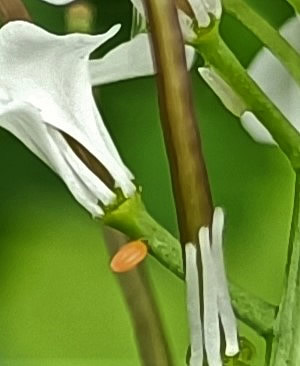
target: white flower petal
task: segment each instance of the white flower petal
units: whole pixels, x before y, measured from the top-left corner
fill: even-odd
[[[188,243],[185,245],[186,263],[186,281],[187,303],[187,312],[189,325],[191,348],[191,355],[189,363],[189,366],[202,366],[203,362],[203,349],[202,326],[200,311],[199,283],[198,271],[197,266],[197,254],[196,247],[192,243]]]
[[[11,102],[5,106],[1,103],[0,108],[0,126],[6,129],[13,134],[19,139],[33,152],[59,175],[64,181],[77,201],[89,211],[94,216],[100,216],[104,213],[98,204],[98,199],[109,200],[115,199],[115,194],[112,192],[95,176],[91,179],[93,173],[84,171],[80,176],[77,171],[78,165],[78,159],[73,152],[68,156],[69,151],[66,143],[59,132],[46,124],[42,120],[39,111],[35,108],[26,103],[18,102]],[[91,188],[87,186],[85,181],[91,180],[96,185]]]
[[[145,11],[143,3],[143,0],[131,0],[131,1],[133,5],[144,18],[146,17],[145,15]]]
[[[54,129],[47,125],[49,134],[59,147],[59,151],[74,172],[87,188],[105,205],[109,205],[116,197],[116,196],[113,192],[109,190],[103,182],[88,168],[74,152],[69,145],[60,132]]]
[[[241,117],[241,124],[256,142],[268,144],[275,144],[275,142],[272,136],[252,112],[248,111],[245,111]]]
[[[203,0],[189,0],[189,2],[198,23],[198,26],[201,27],[205,28],[209,26],[210,22],[210,18],[207,11]]]
[[[222,12],[222,5],[220,0],[203,0],[204,5],[207,12],[215,16],[217,18],[215,19],[220,19]]]
[[[68,4],[76,0],[41,0],[50,4],[57,5],[63,5]]]
[[[251,76],[296,128],[300,131],[300,88],[290,75],[282,65],[269,50],[263,48],[257,55],[249,66],[248,71]],[[242,124],[249,133],[256,141],[264,143],[275,143],[273,139],[269,133],[258,121],[255,116],[249,113],[245,113],[241,119]],[[300,53],[300,25],[297,17],[287,21],[281,29],[282,34]]]
[[[100,59],[89,61],[89,67],[92,85],[101,85],[127,79],[151,75],[155,74],[155,71],[149,37],[145,32],[136,36],[128,42],[123,43],[115,48],[102,58]],[[186,52],[188,67],[191,67],[195,54],[194,48],[190,46],[186,46]]]
[[[106,129],[99,113],[96,108],[92,93],[88,68],[88,58],[90,53],[113,35],[119,30],[119,26],[115,26],[103,35],[93,36],[82,34],[72,34],[64,36],[57,36],[49,33],[33,24],[21,21],[16,21],[7,24],[0,29],[0,66],[2,73],[0,77],[1,84],[5,86],[14,100],[20,100],[30,104],[40,111],[43,121],[51,126],[68,134],[76,140],[101,162],[121,188],[126,196],[130,195],[135,191],[135,187],[131,181],[132,176],[121,160]]]
[[[227,283],[222,246],[223,238],[224,216],[223,210],[218,206],[214,211],[212,227],[212,253],[215,269],[215,273],[217,281],[218,305],[221,322],[223,326],[225,336],[226,346],[225,354],[228,356],[235,356],[239,351],[239,349],[236,320],[231,304]]]
[[[201,227],[199,233],[199,242],[203,271],[203,288],[204,310],[204,340],[206,353],[209,366],[222,366],[222,363],[220,355],[220,331],[218,314],[217,291],[217,282],[214,271],[215,271],[213,260],[211,254],[209,233],[209,229],[206,227]]]
[[[246,111],[246,106],[244,102],[222,78],[212,69],[207,67],[199,67],[198,70],[200,74],[205,81],[211,88],[219,98],[227,109],[236,116],[240,117]]]
[[[178,9],[178,17],[184,40],[187,42],[192,42],[197,38],[197,34],[194,32],[193,25],[193,20],[184,12],[180,9]]]

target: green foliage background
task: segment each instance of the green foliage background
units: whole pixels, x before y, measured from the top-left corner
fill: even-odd
[[[138,366],[139,362],[129,317],[115,277],[109,270],[109,259],[102,239],[100,223],[93,221],[73,199],[61,181],[20,143],[5,131],[0,130],[0,359],[1,365],[72,365]],[[227,112],[198,76],[195,68],[191,73],[200,126],[215,203],[224,207],[227,213],[225,239],[225,252],[228,274],[231,279],[251,292],[273,303],[278,303],[282,288],[293,194],[293,175],[286,160],[276,147],[257,145],[241,128],[238,121]],[[177,230],[167,165],[158,118],[155,79],[150,77],[103,86],[95,90],[104,119],[124,159],[142,186],[144,199],[153,216],[176,235]],[[183,284],[154,260],[148,257],[145,264],[149,269],[169,341],[178,366],[183,365],[188,344]],[[130,0],[100,0],[95,2],[95,32],[102,32],[115,23],[123,24],[120,33],[97,52],[95,57],[107,52],[112,47],[129,38],[131,14]],[[246,67],[261,45],[259,41],[237,22],[225,15],[221,27],[222,35]],[[37,0],[26,0],[27,4],[36,23],[51,31],[61,34],[65,32],[64,9],[45,4]],[[274,26],[279,26],[293,13],[286,2],[277,0],[249,0]],[[254,365],[263,365],[264,343],[248,328],[241,325],[242,332],[256,345],[257,353]]]

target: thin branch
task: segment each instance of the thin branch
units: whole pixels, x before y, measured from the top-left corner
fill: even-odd
[[[275,29],[261,16],[257,13],[243,0],[222,0],[226,11],[237,19],[257,36],[262,42],[286,68],[294,79],[300,86],[300,55],[279,32]]]
[[[294,9],[296,13],[300,14],[300,0],[287,0],[287,1]]]
[[[222,39],[217,30],[214,30],[209,36],[204,39],[199,39],[195,45],[196,48],[205,60],[207,65],[213,68],[222,78],[243,100],[246,105],[248,111],[252,112],[270,133],[280,148],[285,153],[295,171],[300,170],[300,135],[296,128],[292,125],[282,113],[259,87],[239,62],[235,56]]]
[[[299,346],[300,334],[300,286],[299,282],[300,270],[300,176],[296,176],[295,190],[294,207],[290,233],[290,238],[288,258],[286,270],[286,284],[283,296],[280,304],[279,311],[274,328],[274,338],[272,346],[271,366],[298,366],[300,362],[300,350]]]
[[[150,282],[148,278],[146,269],[143,263],[135,269],[127,273],[117,274],[118,280],[129,310],[142,363],[145,366],[152,366],[156,365],[163,366],[172,366],[173,364],[169,350],[167,340],[164,333],[160,318],[158,309],[153,296],[153,290]],[[105,226],[105,236],[109,253],[113,255],[124,243],[128,242],[128,238],[120,232]]]

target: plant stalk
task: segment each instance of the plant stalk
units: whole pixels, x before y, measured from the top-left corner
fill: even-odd
[[[31,18],[25,6],[22,1],[23,0],[0,0],[0,18],[3,23],[7,23],[8,21],[15,20],[22,20],[31,21]]]
[[[286,268],[286,285],[279,308],[278,315],[275,322],[274,331],[274,338],[272,346],[271,366],[298,366],[300,362],[300,285],[299,281],[300,277],[300,176],[297,174],[295,185],[294,207],[290,233],[290,238],[287,265]]]
[[[223,0],[224,7],[226,11],[241,22],[245,26],[257,36],[262,42],[286,68],[294,79],[300,86],[300,55],[279,32],[275,29],[261,16],[257,13],[243,0]]]
[[[296,13],[300,14],[300,0],[287,0],[287,1],[294,9]]]
[[[183,246],[187,242],[197,243],[199,227],[211,225],[213,207],[207,172],[203,155],[193,102],[190,78],[187,70],[184,45],[175,4],[173,0],[145,0],[153,46],[157,73],[157,79],[161,120],[170,168],[181,242]]]
[[[152,366],[156,365],[165,366],[170,366],[174,365],[168,346],[167,340],[164,332],[159,313],[153,294],[153,291],[144,262],[134,269],[126,273],[116,274],[119,283],[129,311],[141,360],[143,366]],[[128,242],[128,237],[116,230],[104,226],[104,232],[108,250],[111,256],[115,254],[121,246]]]
[[[216,26],[211,32],[200,38],[194,45],[198,51],[204,58],[207,65],[212,67],[233,89],[243,100],[247,106],[247,110],[254,113],[254,114],[270,133],[280,148],[287,157],[295,171],[300,170],[300,135],[296,128],[292,125],[275,105],[271,101],[247,73],[235,56],[227,46],[219,34]]]

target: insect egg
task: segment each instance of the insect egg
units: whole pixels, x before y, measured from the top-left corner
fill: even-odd
[[[136,265],[140,263],[146,256],[148,252],[148,249],[145,243],[140,240],[136,240],[128,243],[122,246],[113,257],[110,264],[112,271],[115,272],[120,273],[129,271],[136,267]]]

